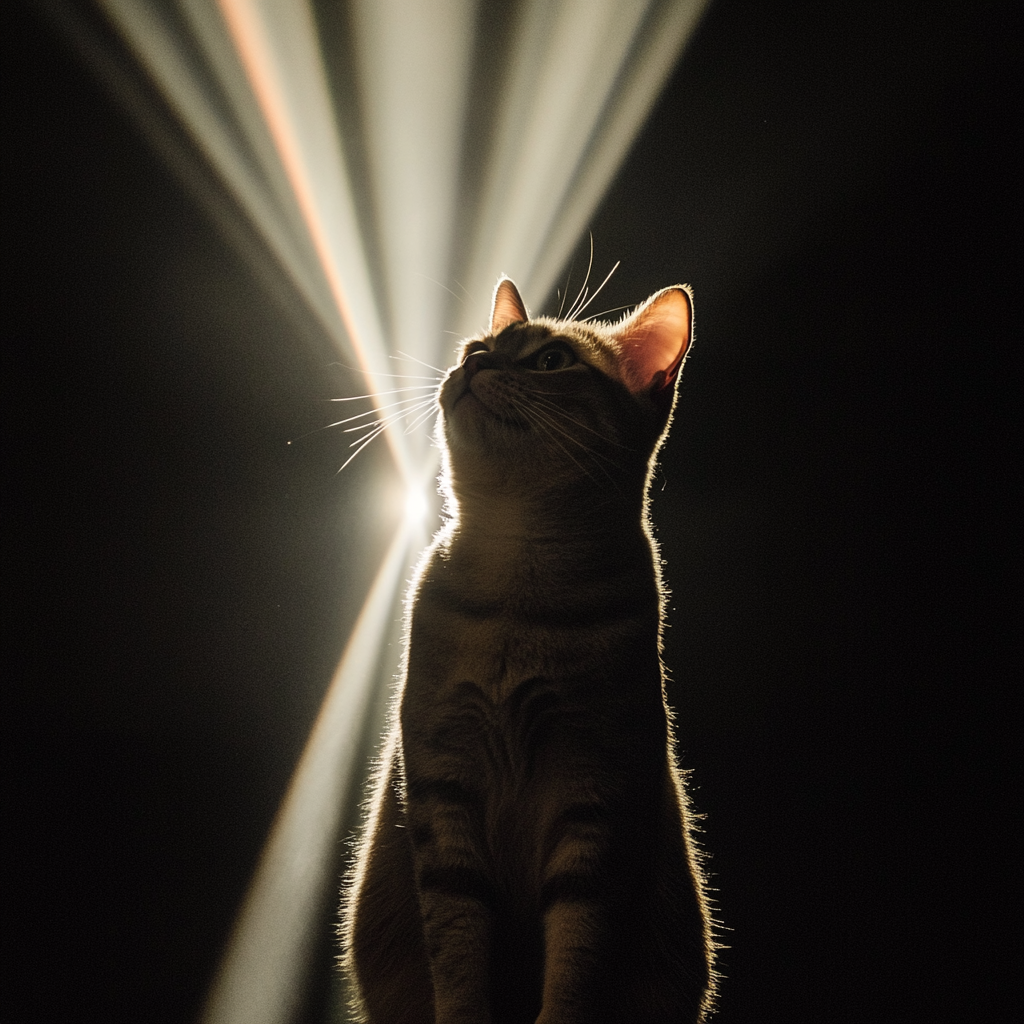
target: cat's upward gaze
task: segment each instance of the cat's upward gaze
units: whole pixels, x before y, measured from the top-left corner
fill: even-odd
[[[439,391],[443,478],[450,519],[423,558],[410,592],[405,677],[372,800],[371,814],[343,909],[344,960],[363,1018],[374,1024],[577,1024],[697,1021],[708,1012],[713,986],[711,926],[664,694],[659,645],[665,601],[646,505],[652,467],[669,422],[692,327],[691,295],[687,287],[666,288],[617,325],[531,319],[513,283],[505,278],[496,288],[489,334],[466,341]]]

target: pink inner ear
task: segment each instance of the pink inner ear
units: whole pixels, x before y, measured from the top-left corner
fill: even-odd
[[[496,288],[493,301],[490,330],[492,335],[498,333],[511,323],[528,321],[529,314],[521,297],[514,283],[508,278],[502,278]]]
[[[656,389],[670,385],[674,380],[690,343],[692,315],[689,295],[680,287],[672,287],[657,294],[621,325],[618,333],[627,386],[635,393],[652,386]]]

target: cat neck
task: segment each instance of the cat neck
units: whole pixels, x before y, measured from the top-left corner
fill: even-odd
[[[514,544],[559,543],[605,543],[608,538],[639,528],[642,520],[643,494],[622,493],[613,486],[598,488],[563,487],[556,484],[541,485],[535,482],[530,486],[460,488],[453,502],[458,535],[472,541],[477,538]]]
[[[657,595],[650,536],[645,529],[640,504],[605,497],[601,504],[568,501],[558,504],[502,494],[462,494],[456,515],[438,538],[421,582],[426,589],[446,594],[445,602],[484,614],[505,614],[528,618],[593,614],[597,608],[603,614],[623,603],[631,607],[655,607]]]
[[[445,539],[448,557],[474,575],[477,569],[494,579],[518,580],[530,565],[549,577],[572,581],[580,566],[602,564],[610,572],[620,571],[626,563],[650,563],[650,549],[642,518],[642,496],[629,501],[609,488],[601,494],[551,489],[544,491],[517,492],[482,491],[459,494],[456,512]]]

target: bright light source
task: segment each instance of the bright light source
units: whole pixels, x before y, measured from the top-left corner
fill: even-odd
[[[408,490],[406,497],[405,505],[406,519],[411,524],[418,524],[423,522],[427,516],[428,508],[428,503],[425,495],[420,490]]]

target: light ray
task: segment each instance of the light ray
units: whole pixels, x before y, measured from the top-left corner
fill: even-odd
[[[252,153],[263,151],[260,114],[246,118],[243,104],[237,102],[226,112],[196,69],[203,66],[202,53],[194,54],[191,40],[159,5],[128,0],[99,0],[100,7],[159,90],[198,148],[248,216],[299,291],[332,336],[340,334],[341,323],[315,266],[315,260],[296,234],[297,219],[289,216],[288,190],[276,188],[273,169],[252,159]],[[218,81],[233,83],[238,65],[229,41],[223,48],[228,58],[218,65]],[[71,6],[54,4],[54,14],[67,25],[76,19]],[[104,55],[93,46],[89,63],[103,62]],[[249,129],[242,135],[231,122],[232,115]],[[203,36],[215,47],[215,32],[211,30]],[[118,97],[124,101],[124,83],[117,82]],[[229,94],[237,94],[237,88],[229,88]]]
[[[469,74],[474,35],[474,0],[433,0],[429,3],[411,3],[407,0],[353,0],[350,8],[368,165],[385,279],[387,319],[396,343],[420,358],[434,361],[447,298],[429,277],[448,272],[458,194],[458,179],[466,107],[471,97]]]
[[[376,371],[384,355],[384,346],[367,335],[368,324],[376,319],[371,313],[368,282],[364,282],[366,267],[344,169],[311,14],[305,3],[276,4],[245,0],[217,0],[273,139],[324,273],[362,369]],[[402,476],[407,481],[412,478],[409,457],[398,431],[387,431],[387,437]],[[364,284],[363,317],[356,316],[349,290],[356,281]],[[332,224],[337,218],[349,227],[346,246],[340,246]]]
[[[412,524],[407,520],[395,535],[365,602],[266,843],[202,1016],[203,1024],[287,1024],[300,997],[314,935],[309,925],[335,879],[337,832],[343,816],[344,800],[360,773],[354,757],[371,700],[382,641],[400,605],[395,596],[407,561]]]
[[[615,85],[591,130],[586,145],[563,188],[558,209],[523,278],[523,288],[531,294],[542,296],[549,293],[560,271],[639,132],[673,68],[707,7],[709,0],[653,0],[627,54],[620,65]]]
[[[611,0],[581,0],[559,4],[536,0],[524,3],[510,50],[514,52],[480,206],[463,272],[471,295],[488,294],[500,272],[515,278],[526,301],[538,303],[547,296],[632,143],[707,4],[707,0],[652,0],[625,4]],[[456,321],[461,336],[474,332],[477,318],[472,308]]]

